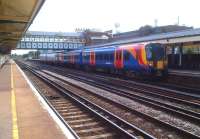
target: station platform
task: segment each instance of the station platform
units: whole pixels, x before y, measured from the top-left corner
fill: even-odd
[[[191,77],[195,77],[200,78],[200,69],[199,71],[195,70],[196,71],[190,70],[183,70],[179,69],[181,70],[175,69],[169,69],[169,74],[173,75],[186,76]]]
[[[0,70],[0,139],[66,139],[67,137],[62,131],[60,127],[52,117],[45,107],[41,103],[38,98],[33,92],[33,91],[25,79],[22,73],[14,62],[11,60],[5,64]]]

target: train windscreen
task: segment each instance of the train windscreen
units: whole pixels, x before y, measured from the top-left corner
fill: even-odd
[[[146,50],[147,60],[152,61],[157,60],[158,61],[159,60],[163,60],[165,55],[165,51],[164,47],[160,44],[149,44],[146,46]]]

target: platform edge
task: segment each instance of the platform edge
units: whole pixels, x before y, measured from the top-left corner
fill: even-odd
[[[37,90],[25,74],[17,64],[15,63],[17,67],[23,76],[24,78],[27,82],[32,91],[37,98],[41,105],[50,115],[56,123],[58,125],[65,136],[70,139],[75,139],[75,137],[73,135],[68,129],[57,116],[49,106]]]

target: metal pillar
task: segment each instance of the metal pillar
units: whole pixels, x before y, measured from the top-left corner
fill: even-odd
[[[171,55],[172,53],[171,60],[171,65],[174,69],[175,63],[175,55],[174,57],[175,51],[175,46],[173,44],[172,48],[172,52]]]
[[[183,49],[183,44],[181,43],[179,47],[179,67],[182,67],[182,61]]]
[[[1,67],[1,66],[3,62],[1,55],[0,53],[0,69]]]

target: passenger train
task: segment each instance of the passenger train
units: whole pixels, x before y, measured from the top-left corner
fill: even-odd
[[[105,46],[93,47],[88,46],[82,49],[65,52],[56,52],[52,53],[40,54],[40,61],[48,63],[62,64],[67,65],[72,67],[76,67],[85,69],[105,71],[112,73],[120,73],[124,74],[128,76],[155,76],[162,77],[167,75],[168,68],[167,63],[166,49],[162,44],[158,43],[132,43],[128,44],[122,44]]]

